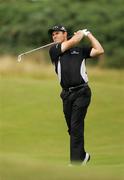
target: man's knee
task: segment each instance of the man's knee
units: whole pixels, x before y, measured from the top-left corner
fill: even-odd
[[[70,131],[71,136],[76,137],[74,138],[79,138],[83,136],[83,130],[78,128],[72,128]]]

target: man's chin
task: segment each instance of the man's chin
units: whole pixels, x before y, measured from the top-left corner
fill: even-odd
[[[53,42],[57,43],[61,43],[61,41],[60,40],[56,40]]]

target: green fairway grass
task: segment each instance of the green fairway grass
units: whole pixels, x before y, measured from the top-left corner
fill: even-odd
[[[59,96],[61,89],[57,80],[57,79],[53,74],[51,80],[47,75],[47,78],[33,77],[10,75],[1,75],[0,78],[0,180],[80,180],[84,179],[89,180],[102,180],[106,179],[113,180],[124,180],[124,121],[124,71],[104,70],[98,70],[94,69],[89,72],[89,83],[92,90],[92,101],[87,114],[85,126],[85,143],[86,149],[91,155],[91,160],[87,166],[83,167],[68,167],[69,159],[69,138],[67,133],[67,129],[62,111],[62,105]]]

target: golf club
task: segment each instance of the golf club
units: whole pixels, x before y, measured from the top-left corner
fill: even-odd
[[[50,46],[54,44],[55,44],[55,42],[51,42],[53,43],[50,43],[40,47],[34,49],[23,53],[19,55],[18,56],[18,62],[20,62],[22,58],[22,56],[33,52],[39,50]]]

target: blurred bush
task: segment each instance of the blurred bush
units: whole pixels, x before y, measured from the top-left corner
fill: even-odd
[[[1,0],[0,3],[0,53],[8,53],[15,54],[20,53],[29,49],[41,46],[41,44],[45,44],[49,42],[50,38],[47,33],[48,28],[56,24],[61,24],[65,25],[68,29],[70,34],[79,29],[86,28],[92,31],[92,32],[101,43],[105,50],[105,59],[101,64],[98,60],[99,66],[103,66],[120,68],[124,68],[124,60],[123,62],[124,54],[123,48],[124,37],[123,33],[124,29],[124,11],[123,0],[76,0],[61,0],[57,1],[47,0],[23,0],[19,1],[15,0]]]

